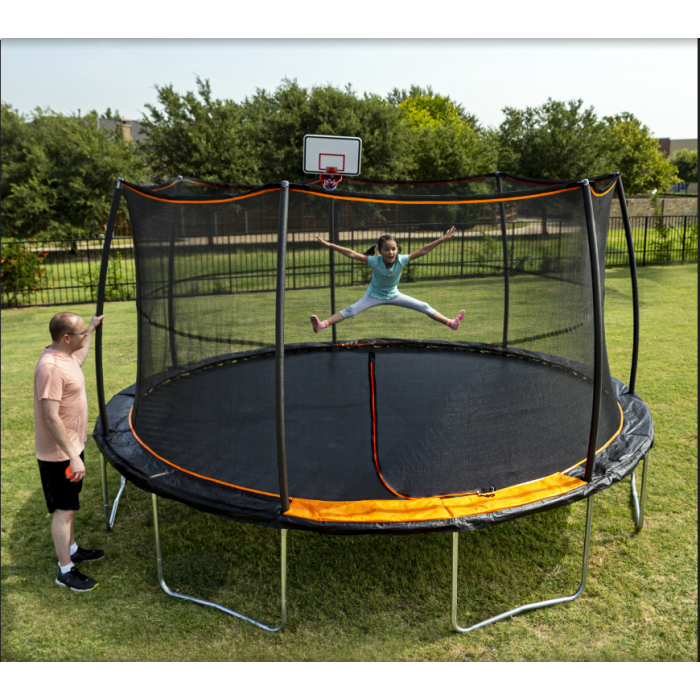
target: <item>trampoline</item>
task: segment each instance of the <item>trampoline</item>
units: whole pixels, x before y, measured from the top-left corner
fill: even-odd
[[[101,453],[106,526],[112,527],[126,479],[153,495],[159,582],[168,594],[212,606],[273,632],[286,625],[286,537],[291,528],[334,534],[453,533],[452,627],[458,632],[469,631],[524,610],[576,599],[585,587],[594,495],[631,474],[637,526],[642,528],[648,456],[654,440],[652,416],[635,390],[639,331],[635,260],[622,183],[618,173],[576,182],[550,182],[497,173],[445,182],[398,183],[354,180],[351,189],[326,192],[316,183],[281,183],[249,188],[180,178],[152,187],[117,182],[105,242],[98,294],[98,313],[102,312],[113,223],[121,196],[125,196],[132,225],[137,278],[138,360],[136,383],[105,402],[100,332],[95,340],[100,415],[93,434]],[[458,533],[583,500],[588,500],[581,585],[573,595],[522,606],[464,629],[456,622]],[[281,623],[275,629],[219,604],[172,592],[164,582],[156,497],[170,498],[222,517],[281,530]],[[324,308],[332,313],[363,294],[368,279],[362,267],[317,246],[315,234],[359,251],[385,233],[393,233],[409,251],[453,225],[459,230],[453,244],[439,256],[406,270],[399,289],[426,296],[437,309],[460,303],[468,312],[457,334],[407,309],[378,308],[314,336],[307,313]],[[634,334],[629,385],[611,376],[605,347],[603,276],[610,206],[617,192],[627,235],[633,291]],[[123,482],[110,514],[104,460],[121,472]],[[640,504],[633,475],[640,461],[644,463]]]

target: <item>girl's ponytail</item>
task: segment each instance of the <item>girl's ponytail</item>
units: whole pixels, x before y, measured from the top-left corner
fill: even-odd
[[[377,244],[368,249],[364,254],[368,256],[372,256],[375,255],[375,252],[380,252],[383,244],[386,241],[391,240],[396,241],[399,255],[402,251],[402,248],[394,236],[390,234],[386,234],[379,237]]]

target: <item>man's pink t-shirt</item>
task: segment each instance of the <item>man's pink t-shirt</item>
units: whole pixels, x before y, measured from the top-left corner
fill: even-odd
[[[83,451],[87,436],[88,408],[84,376],[80,366],[74,357],[58,351],[47,346],[38,360],[34,375],[34,411],[36,456],[39,460],[56,462],[70,459],[57,444],[51,435],[43,418],[40,405],[42,399],[60,401],[59,416],[66,428],[70,440],[79,454]]]

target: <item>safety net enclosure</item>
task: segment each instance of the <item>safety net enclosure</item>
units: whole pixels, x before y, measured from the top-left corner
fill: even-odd
[[[463,531],[584,499],[628,475],[653,446],[653,422],[643,399],[609,372],[603,321],[603,278],[609,213],[620,176],[616,174],[575,182],[538,181],[499,173],[445,182],[399,183],[343,180],[344,189],[326,192],[318,181],[250,187],[179,179],[150,188],[121,182],[132,225],[137,277],[138,363],[136,382],[103,405],[94,436],[105,458],[140,488],[234,520],[281,528],[313,529],[331,533]],[[384,234],[394,234],[406,255],[444,234],[453,225],[456,236],[404,268],[398,289],[450,317],[467,310],[458,332],[414,311],[394,306],[379,306],[315,335],[309,315],[325,318],[363,297],[370,278],[368,266],[322,247],[316,236],[364,254]]]

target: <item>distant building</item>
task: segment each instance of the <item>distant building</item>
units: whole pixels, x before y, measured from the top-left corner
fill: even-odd
[[[98,127],[108,128],[113,130],[117,124],[121,124],[124,141],[133,141],[137,143],[145,140],[146,130],[138,121],[126,119],[112,119],[98,118]]]
[[[668,158],[672,157],[677,152],[686,149],[692,151],[698,151],[698,139],[678,139],[662,138],[658,139],[659,145],[659,150]],[[687,185],[687,192],[697,194],[698,190],[698,183],[680,183],[670,188],[670,191],[677,192],[686,192]]]

